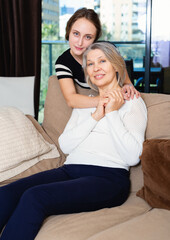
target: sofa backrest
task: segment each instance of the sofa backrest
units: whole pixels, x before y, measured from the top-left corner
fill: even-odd
[[[141,93],[141,95],[147,107],[148,117],[147,127],[146,132],[146,139],[156,139],[154,138],[163,139],[169,139],[170,137],[170,95],[166,94],[155,94]]]

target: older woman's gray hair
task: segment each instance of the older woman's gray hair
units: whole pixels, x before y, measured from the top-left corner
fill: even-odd
[[[98,42],[91,44],[84,53],[83,56],[83,68],[85,73],[86,81],[90,87],[96,90],[98,90],[98,89],[91,81],[87,73],[87,54],[92,50],[98,49],[102,51],[105,55],[106,57],[112,65],[115,70],[116,68],[117,76],[117,80],[120,87],[122,87],[125,80],[126,71],[126,65],[124,60],[117,49],[116,48],[113,44],[106,42]]]

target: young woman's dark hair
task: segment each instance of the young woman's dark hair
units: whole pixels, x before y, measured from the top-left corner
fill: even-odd
[[[96,36],[95,41],[97,41],[101,35],[102,34],[101,25],[98,14],[92,9],[82,8],[80,9],[78,9],[72,16],[68,21],[67,24],[66,28],[66,32],[65,36],[66,40],[69,40],[69,36],[72,25],[79,19],[81,18],[85,18],[91,22],[96,28]]]

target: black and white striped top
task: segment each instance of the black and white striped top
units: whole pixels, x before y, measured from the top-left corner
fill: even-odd
[[[88,84],[85,82],[85,78],[82,66],[77,62],[71,54],[70,51],[70,49],[67,49],[61,56],[60,55],[56,61],[55,65],[55,69],[58,80],[65,78],[72,78],[74,82],[76,82],[80,87],[85,88],[89,88]]]

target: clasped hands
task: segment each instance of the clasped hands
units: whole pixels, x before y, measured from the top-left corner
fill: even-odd
[[[114,90],[114,91],[103,94],[105,95],[100,96],[99,102],[94,113],[92,113],[92,117],[97,121],[98,121],[104,117],[105,115],[106,114],[113,111],[119,110],[122,105],[123,105],[125,100],[124,99],[122,92],[122,90]]]

